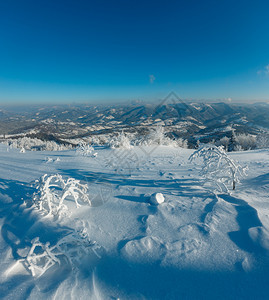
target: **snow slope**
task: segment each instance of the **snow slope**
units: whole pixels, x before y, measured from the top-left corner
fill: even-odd
[[[74,151],[50,152],[29,152],[21,153],[16,149],[7,150],[6,146],[0,144],[0,222],[1,226],[0,245],[0,299],[269,299],[269,151],[265,150],[231,153],[232,158],[249,167],[249,174],[231,194],[215,194],[209,187],[205,187],[199,173],[199,166],[187,161],[193,150],[162,146],[112,150],[99,147],[97,157],[78,156]],[[65,202],[69,212],[63,217],[50,217],[37,210],[32,201],[35,190],[33,183],[43,175],[59,173],[66,180],[72,176],[88,186],[92,206],[86,205],[77,208],[71,200]],[[155,193],[162,193],[166,200],[157,206],[150,203],[150,196]],[[39,262],[28,254],[36,243],[36,254],[43,253],[42,246],[48,250]],[[57,259],[49,252],[57,246]],[[51,267],[44,267],[47,261],[52,261]]]

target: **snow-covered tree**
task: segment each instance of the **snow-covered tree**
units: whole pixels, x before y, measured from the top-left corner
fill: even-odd
[[[221,146],[220,145],[224,146],[225,150],[230,152],[233,151],[242,151],[254,149],[256,148],[256,137],[252,135],[248,134],[235,134],[233,132],[231,138],[229,138],[225,136],[215,143],[217,146]]]
[[[231,189],[235,189],[236,183],[240,182],[240,178],[246,175],[247,168],[241,166],[229,157],[222,146],[208,145],[201,147],[192,154],[189,159],[191,161],[200,157],[203,161],[203,163],[201,171],[201,175],[208,180],[215,183],[219,191],[223,192],[227,192]]]
[[[109,142],[110,147],[113,149],[118,148],[131,149],[132,147],[131,142],[127,135],[122,131],[121,133],[116,136],[112,137],[110,141]]]
[[[228,147],[228,151],[230,152],[235,151],[236,147],[236,138],[234,130],[232,130],[231,137],[229,141]]]
[[[165,135],[164,131],[164,127],[162,126],[157,126],[152,128],[148,136],[149,143],[160,145],[163,145],[167,143],[167,139],[168,139]]]
[[[44,150],[49,151],[60,151],[65,150],[72,149],[72,145],[67,143],[65,144],[61,144],[57,143],[54,141],[44,141],[36,138],[24,137],[20,137],[20,138],[5,140],[4,143],[8,145],[11,148],[15,148],[27,150],[36,151]]]
[[[262,133],[257,136],[256,141],[257,147],[258,149],[269,148],[269,133]]]
[[[158,125],[151,128],[149,133],[144,140],[140,144],[140,146],[144,146],[144,145],[148,146],[153,145],[161,145],[172,146],[177,147],[188,148],[188,141],[181,138],[176,139],[172,139],[165,134],[165,131],[164,126]]]
[[[236,143],[235,150],[237,151],[244,150],[248,150],[255,149],[256,147],[256,140],[255,136],[247,134],[237,134],[239,135],[235,135],[235,139]]]
[[[179,138],[175,140],[176,143],[178,147],[185,148],[187,149],[188,147],[188,141],[187,140],[182,138]]]
[[[221,138],[216,144],[218,146],[223,146],[226,151],[228,151],[228,147],[230,140],[229,138],[225,136],[226,137]]]

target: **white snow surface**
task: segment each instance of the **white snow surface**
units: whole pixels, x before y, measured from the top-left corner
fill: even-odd
[[[151,195],[150,199],[150,203],[156,205],[160,204],[164,202],[164,197],[162,193],[155,193]]]
[[[20,153],[20,149],[9,149],[4,145],[0,145],[0,284],[0,299],[198,299],[269,299],[269,150],[248,151],[229,154],[232,158],[249,167],[248,176],[242,180],[230,194],[215,194],[199,175],[200,166],[187,161],[193,150],[165,146],[153,147],[134,147],[130,149],[113,149],[97,148],[98,157],[77,155],[75,150],[52,152],[30,152]],[[78,207],[68,197],[64,197],[66,214],[59,216],[47,215],[35,206],[33,199],[36,189],[33,183],[45,175],[60,174],[65,181],[72,177],[87,185],[91,206],[86,204]],[[157,205],[150,205],[149,196],[162,194],[166,201]]]

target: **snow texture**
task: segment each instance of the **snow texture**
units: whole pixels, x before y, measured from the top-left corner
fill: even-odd
[[[47,151],[27,151],[23,154],[17,149],[0,145],[0,224],[1,228],[0,243],[0,299],[7,299],[168,299],[267,299],[269,294],[269,149],[226,153],[223,149],[206,146],[196,151],[170,146],[134,146],[128,149],[95,147],[98,157],[79,155],[75,149],[55,152]],[[242,176],[244,170],[242,166],[249,166],[248,177]],[[233,191],[233,180],[237,182]]]

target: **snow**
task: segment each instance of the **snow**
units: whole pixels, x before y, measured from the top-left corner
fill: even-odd
[[[155,193],[151,195],[150,199],[150,203],[156,205],[160,204],[164,202],[164,197],[162,193]]]
[[[9,149],[4,145],[0,145],[0,224],[1,228],[0,243],[0,299],[195,299],[267,299],[269,294],[269,150],[260,150],[228,153],[229,158],[249,168],[247,177],[242,178],[233,191],[218,193],[199,176],[200,165],[189,161],[192,150],[167,146],[136,146],[130,149],[108,149],[100,146],[94,149],[99,156],[77,154],[76,150],[56,151],[44,151],[20,153],[20,149]],[[46,200],[48,195],[52,195],[54,200],[61,199],[67,213],[59,217],[40,210],[40,195]],[[48,178],[59,179],[61,184],[44,188]],[[73,187],[69,196],[65,196],[69,187]],[[42,185],[36,190],[36,180]]]

